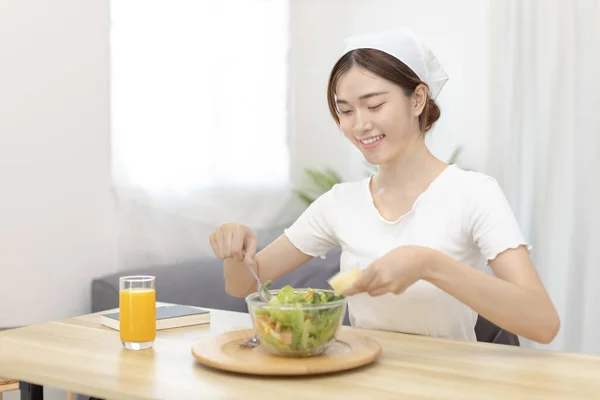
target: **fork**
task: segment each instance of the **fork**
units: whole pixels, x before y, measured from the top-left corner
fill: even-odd
[[[254,270],[251,266],[247,264],[248,267],[257,282],[257,291],[259,295],[262,300],[268,303],[269,301],[270,293],[262,289],[262,284],[258,276]],[[254,348],[260,344],[260,340],[258,336],[259,335],[255,335],[249,339],[245,342],[239,345],[240,347],[249,348]]]
[[[248,268],[251,272],[257,282],[257,291],[259,295],[262,300],[268,303],[270,299],[270,294],[266,290],[262,290],[262,284],[259,277],[258,276],[252,267],[248,264],[246,264]]]

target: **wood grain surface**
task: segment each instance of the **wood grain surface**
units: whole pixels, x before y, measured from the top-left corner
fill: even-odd
[[[117,332],[99,325],[99,313],[0,332],[0,375],[107,399],[257,399],[274,398],[297,399],[316,398],[339,399],[505,399],[587,399],[600,398],[600,357],[546,351],[499,345],[448,340],[389,332],[354,329],[349,330],[376,340],[382,346],[382,353],[376,360],[366,366],[332,374],[301,377],[273,377],[244,375],[220,371],[203,365],[194,358],[190,349],[198,342],[218,333],[252,328],[248,314],[212,310],[211,324],[160,331],[153,349],[136,352],[123,349]]]

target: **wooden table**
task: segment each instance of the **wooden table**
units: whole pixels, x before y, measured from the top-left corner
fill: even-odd
[[[248,328],[252,325],[247,314],[213,310],[211,324],[159,332],[154,350],[135,352],[122,349],[118,332],[99,326],[99,313],[0,332],[0,375],[107,399],[316,399],[323,398],[364,399],[372,397],[376,399],[441,399],[565,399],[600,398],[600,357],[544,351],[500,345],[454,341],[379,331],[361,331],[381,343],[383,350],[378,362],[360,369],[319,377],[285,378],[254,377],[220,372],[201,365],[191,356],[191,346],[207,334]]]

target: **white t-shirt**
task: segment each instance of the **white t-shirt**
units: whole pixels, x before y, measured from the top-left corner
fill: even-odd
[[[338,184],[314,201],[292,226],[284,231],[294,246],[306,254],[323,258],[331,248],[342,247],[340,266],[343,272],[357,265],[362,269],[400,245],[417,245],[430,247],[446,254],[473,268],[480,268],[504,250],[527,244],[504,194],[494,178],[477,172],[465,171],[452,164],[444,170],[416,200],[411,211],[394,221],[386,221],[375,208],[369,187],[370,177],[357,182]],[[374,298],[364,293],[347,298],[351,325],[364,328],[387,330],[465,340],[476,340],[474,328],[478,316],[473,310],[427,281],[419,280],[400,295],[388,294]]]

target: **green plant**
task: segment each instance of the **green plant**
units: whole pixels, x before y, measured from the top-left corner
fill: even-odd
[[[308,206],[321,195],[331,189],[335,184],[343,182],[341,178],[336,172],[329,168],[326,168],[323,172],[316,169],[307,168],[303,170],[311,182],[310,186],[304,189],[296,189],[295,192],[303,202],[304,201]]]
[[[446,163],[450,165],[455,164],[463,150],[462,146],[459,146],[454,150],[449,159]]]

